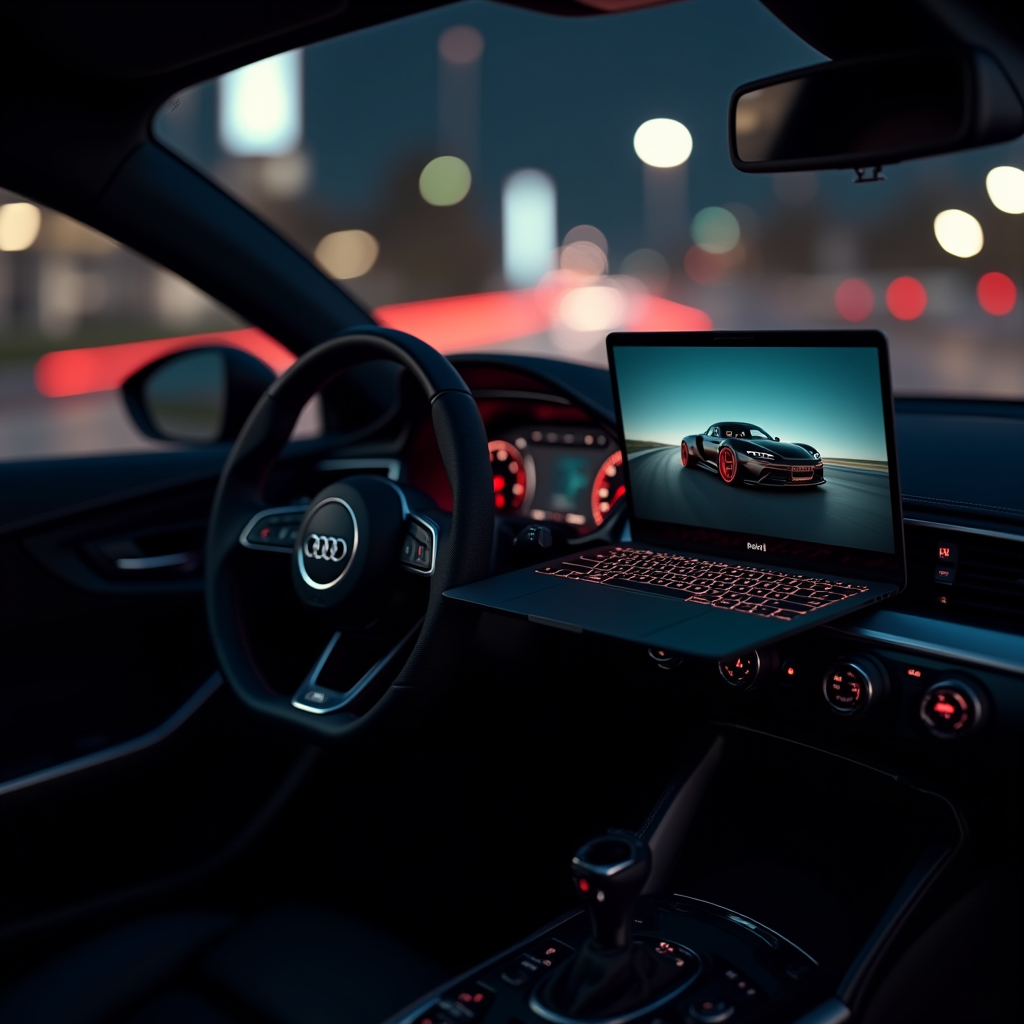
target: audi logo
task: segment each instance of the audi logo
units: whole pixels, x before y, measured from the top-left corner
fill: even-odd
[[[348,545],[344,538],[311,534],[306,537],[303,546],[303,552],[305,556],[316,560],[322,560],[334,562],[340,562],[344,560],[348,552]]]

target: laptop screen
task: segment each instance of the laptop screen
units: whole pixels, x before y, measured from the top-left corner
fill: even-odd
[[[903,581],[902,532],[894,458],[891,400],[885,338],[875,331],[839,331],[612,335],[608,339],[634,539],[689,546],[737,557]]]

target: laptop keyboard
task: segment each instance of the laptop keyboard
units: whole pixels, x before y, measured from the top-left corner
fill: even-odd
[[[583,552],[558,564],[539,568],[539,573],[664,595],[669,594],[691,602],[787,621],[867,591],[867,585],[845,584],[808,576],[708,560],[691,556],[631,548],[615,547]]]

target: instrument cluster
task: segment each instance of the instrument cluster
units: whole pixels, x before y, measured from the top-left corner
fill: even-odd
[[[621,470],[622,454],[617,441],[607,430],[586,424],[559,424],[537,422],[493,432],[488,444],[492,469],[495,509],[498,514],[521,517],[533,521],[565,524],[583,533],[601,526],[625,496],[625,485]]]

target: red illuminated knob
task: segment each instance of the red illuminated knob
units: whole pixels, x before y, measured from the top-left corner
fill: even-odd
[[[947,680],[931,686],[925,693],[921,701],[920,714],[923,724],[933,736],[943,739],[953,739],[966,735],[979,725],[983,717],[984,703],[979,691],[965,682]]]
[[[829,668],[823,679],[823,692],[826,702],[833,711],[845,717],[856,717],[864,714],[883,699],[887,690],[887,677],[883,667],[869,657],[859,656],[858,658],[840,661]]]

